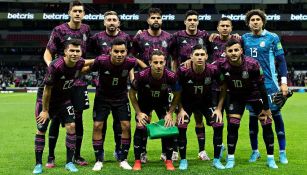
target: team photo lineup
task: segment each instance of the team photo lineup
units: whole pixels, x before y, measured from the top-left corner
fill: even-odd
[[[120,29],[120,18],[116,11],[110,10],[105,12],[103,22],[105,30],[94,34],[88,25],[83,22],[85,7],[81,1],[75,0],[69,3],[69,21],[53,28],[43,56],[47,69],[44,80],[38,89],[35,108],[36,130],[34,146],[35,158],[33,174],[38,174],[55,167],[55,149],[59,135],[59,128],[65,128],[66,164],[62,165],[68,172],[78,172],[79,166],[86,166],[93,171],[100,171],[104,168],[105,142],[108,116],[113,118],[113,126],[108,126],[114,133],[115,146],[113,155],[122,170],[142,172],[142,168],[151,166],[152,158],[147,155],[147,140],[154,134],[161,134],[155,138],[161,138],[161,165],[165,166],[166,171],[184,171],[189,169],[189,160],[187,159],[188,139],[187,131],[190,121],[195,121],[195,131],[197,138],[198,151],[197,155],[200,161],[209,161],[217,172],[235,169],[237,165],[235,153],[238,140],[240,123],[244,112],[248,112],[250,116],[245,118],[249,123],[249,141],[250,154],[248,161],[251,167],[261,157],[266,161],[261,168],[276,169],[283,164],[288,164],[285,130],[281,109],[292,94],[287,85],[287,65],[283,48],[278,35],[265,29],[267,18],[265,11],[258,9],[251,9],[246,12],[245,24],[248,32],[242,35],[233,32],[232,20],[226,16],[219,19],[216,32],[210,33],[199,27],[199,13],[193,9],[187,10],[183,22],[185,27],[172,34],[163,30],[162,17],[163,12],[157,7],[148,8],[147,19],[148,28],[139,30],[132,37]],[[83,77],[90,72],[98,72],[96,91],[93,104],[89,101],[87,85]],[[83,111],[92,107],[92,138],[83,138]],[[260,154],[258,146],[259,123],[262,128],[262,135],[266,151]],[[92,164],[81,155],[81,149],[93,150]],[[209,157],[204,142],[213,143],[213,157]],[[84,139],[92,139],[92,148],[81,146]],[[205,137],[205,133],[212,127],[213,138]],[[227,130],[227,142],[223,142],[223,130]],[[135,155],[133,160],[128,159],[128,153]],[[153,113],[158,117],[159,123],[152,123],[155,121]],[[43,161],[44,149],[48,159]],[[279,151],[274,153],[274,142]],[[224,151],[226,162],[221,161]],[[135,127],[131,127],[132,122],[136,123]],[[178,160],[179,166],[173,164]],[[135,116],[130,112],[135,110]],[[94,57],[88,56],[90,52]]]

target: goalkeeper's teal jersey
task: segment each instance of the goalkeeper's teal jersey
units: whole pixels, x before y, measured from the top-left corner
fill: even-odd
[[[249,56],[257,60],[260,64],[260,65],[264,72],[265,80],[266,87],[274,87],[278,88],[277,75],[276,69],[275,66],[275,57],[284,53],[280,40],[277,34],[269,32],[270,31],[264,30],[263,31],[260,36],[256,35],[252,33],[247,33],[242,36],[242,38],[244,45],[244,51],[246,56]]]

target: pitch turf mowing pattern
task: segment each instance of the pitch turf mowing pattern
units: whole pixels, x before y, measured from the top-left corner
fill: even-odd
[[[188,131],[188,144],[187,157],[189,165],[188,170],[183,172],[178,169],[174,172],[166,172],[164,163],[159,160],[161,151],[160,144],[160,140],[149,140],[148,145],[148,151],[149,163],[143,166],[142,172],[132,172],[121,170],[118,163],[113,159],[114,142],[113,144],[112,116],[109,116],[107,136],[105,143],[105,156],[106,160],[102,172],[94,172],[90,169],[94,166],[94,155],[91,142],[92,124],[92,109],[86,110],[83,117],[84,123],[84,137],[82,151],[82,156],[89,161],[90,165],[83,167],[79,167],[79,172],[75,174],[156,174],[224,174],[292,174],[307,174],[307,162],[306,158],[307,154],[307,93],[295,93],[287,103],[283,110],[283,116],[286,128],[287,146],[287,153],[289,161],[289,165],[283,165],[278,162],[278,146],[276,136],[275,139],[275,159],[280,169],[274,170],[266,168],[266,161],[265,146],[262,140],[262,132],[260,128],[259,137],[259,146],[262,158],[255,163],[247,163],[251,152],[248,134],[248,113],[247,111],[242,119],[236,153],[236,165],[234,169],[230,170],[216,170],[211,165],[212,161],[201,161],[197,159],[198,146],[194,129],[195,122],[193,118],[190,124]],[[11,94],[0,94],[0,116],[1,120],[0,125],[1,130],[0,135],[1,140],[0,145],[0,174],[9,175],[16,175],[31,174],[34,167],[35,160],[34,155],[34,137],[36,128],[34,117],[34,111],[36,95],[24,93],[15,93]],[[56,150],[56,168],[52,169],[48,169],[44,168],[44,174],[60,175],[65,174],[73,174],[67,172],[64,168],[66,154],[65,143],[65,131],[62,127]],[[213,158],[212,131],[211,127],[206,127],[206,149],[210,158]],[[133,152],[133,146],[131,146],[128,159],[131,166],[133,164],[134,157]],[[43,162],[46,163],[48,151],[48,142],[46,141],[45,153],[43,157]],[[226,145],[226,127],[224,127],[224,142]],[[134,133],[135,123],[132,119],[132,134]],[[91,93],[90,98],[92,103],[95,94]],[[178,168],[178,162],[175,162],[175,167]],[[157,121],[157,117],[153,117],[153,121]]]

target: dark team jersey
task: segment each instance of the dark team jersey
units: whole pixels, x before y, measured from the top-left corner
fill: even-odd
[[[83,67],[85,62],[84,59],[80,59],[76,64],[74,67],[67,67],[65,63],[64,59],[61,55],[59,58],[51,62],[51,63],[48,68],[48,70],[45,76],[44,80],[44,84],[48,86],[52,86],[51,96],[50,101],[50,105],[56,105],[65,103],[71,100],[71,89],[74,84],[75,81],[79,75]],[[40,90],[44,90],[41,87]]]
[[[99,83],[97,87],[96,88],[96,97],[98,96],[102,98],[104,99],[102,100],[118,101],[127,100],[127,81],[129,74],[130,70],[136,66],[137,62],[136,58],[132,57],[126,57],[123,63],[123,64],[117,66],[112,64],[111,61],[111,57],[108,55],[101,55],[97,57],[96,58],[91,68],[94,71],[98,71],[99,75]]]
[[[176,75],[175,73],[171,71],[166,68],[164,69],[162,78],[160,79],[154,79],[151,73],[151,69],[152,68],[148,67],[143,70],[135,74],[135,78],[132,84],[133,89],[138,91],[138,100],[141,102],[151,101],[153,105],[154,104],[167,104],[168,102],[169,92],[179,91],[178,90],[178,85]]]
[[[185,30],[181,30],[173,34],[171,42],[171,53],[174,60],[178,60],[177,61],[179,64],[189,59],[192,52],[193,47],[198,44],[202,45],[206,47],[208,43],[208,41],[209,35],[207,31],[203,30],[198,30],[196,35],[191,35],[187,34]]]
[[[47,46],[51,53],[59,56],[63,56],[64,54],[64,45],[67,40],[75,39],[79,39],[83,42],[81,42],[82,56],[84,58],[86,58],[86,53],[89,42],[89,40],[91,36],[90,28],[89,26],[85,24],[81,24],[81,25],[80,29],[71,29],[68,24],[69,23],[64,23],[60,25],[55,27],[52,32],[49,40]]]
[[[121,31],[120,30],[116,36],[111,36],[106,33],[106,31],[104,31],[102,32],[96,33],[96,34],[92,36],[91,40],[92,44],[92,48],[91,49],[98,55],[99,55],[103,54],[108,55],[111,49],[111,45],[112,41],[116,38],[122,39],[122,40],[126,41],[126,45],[128,49],[128,53],[131,49],[131,46],[132,42],[131,37],[126,33]]]
[[[210,47],[209,47],[211,59],[212,61],[213,62],[220,58],[226,58],[225,48],[226,44],[229,40],[223,40],[219,37],[217,37],[211,42],[210,43]],[[230,39],[234,39],[237,40],[237,38],[235,38],[232,34]]]
[[[203,73],[199,74],[194,72],[192,68],[187,68],[184,66],[182,66],[178,69],[177,74],[182,91],[181,96],[181,100],[183,105],[196,105],[201,104],[205,102],[207,102],[207,104],[211,102],[211,87],[214,81],[221,83],[222,79],[223,78],[221,74],[218,70],[216,65],[208,64],[206,64]]]
[[[91,32],[89,26],[85,24],[81,24],[81,25],[80,29],[71,29],[68,24],[69,23],[64,23],[60,25],[55,27],[52,32],[49,40],[47,45],[47,49],[49,49],[52,54],[57,56],[64,56],[64,51],[65,43],[67,40],[76,39],[80,39],[81,41],[82,58],[86,58],[86,53],[88,49],[89,44],[89,40],[91,36]],[[81,76],[75,83],[76,86],[85,86],[86,84],[85,82],[81,80],[82,78]]]
[[[241,66],[232,66],[227,59],[218,59],[216,62],[220,71],[223,75],[229,91],[229,93],[241,99],[252,100],[256,100],[261,98],[261,97],[258,84],[264,84],[264,78],[262,69],[260,67],[259,63],[254,59],[250,57],[243,56],[243,62]]]
[[[162,30],[161,34],[158,36],[151,36],[148,32],[147,30],[137,35],[133,38],[132,53],[135,55],[139,54],[139,59],[141,59],[145,64],[149,65],[150,54],[155,50],[159,50],[163,51],[166,56],[167,60],[167,65],[170,65],[170,57],[169,59],[170,53],[170,46],[171,34]]]

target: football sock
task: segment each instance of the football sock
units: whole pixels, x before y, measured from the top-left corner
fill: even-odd
[[[114,138],[115,142],[115,149],[117,152],[120,151],[121,143],[121,136],[122,132],[121,125],[119,121],[114,120],[113,123]]]
[[[76,146],[76,135],[75,133],[73,134],[66,133],[66,143],[67,155],[67,159],[66,163],[72,162],[72,161],[74,154]]]
[[[95,155],[96,161],[96,162],[98,161],[102,162],[103,160],[103,150],[104,152],[103,145],[103,141],[102,139],[100,140],[92,140],[93,147]]]
[[[173,146],[173,137],[168,137],[170,138],[162,138],[162,143],[165,143],[166,153],[165,151],[166,155],[167,160],[172,160]]]
[[[76,137],[77,135],[76,139],[76,143],[75,158],[81,157],[80,156],[81,148],[83,136],[83,132],[84,132],[83,128],[82,113],[84,112],[80,111],[82,112],[75,112],[76,118],[75,117],[75,121]]]
[[[122,152],[121,157],[121,161],[123,161],[127,159],[127,157],[129,150],[131,142],[131,138],[121,138]]]
[[[268,156],[269,155],[273,155],[274,149],[274,136],[272,128],[272,123],[271,119],[267,119],[266,123],[265,123],[262,121],[261,120],[263,131],[263,137],[266,147]]]
[[[142,152],[142,145],[143,133],[146,132],[146,128],[144,127],[136,127],[136,129],[134,135],[134,150],[135,160],[140,160],[140,156]]]
[[[195,127],[195,131],[197,135],[198,142],[199,148],[199,152],[203,151],[204,149],[205,151],[205,127],[200,127],[202,128]]]
[[[51,120],[51,123],[49,129],[49,157],[55,157],[55,154],[54,153],[58,137],[59,133],[60,122],[58,118],[55,118]]]
[[[219,158],[222,145],[222,142],[223,138],[222,140],[223,129],[223,125],[218,127],[213,127],[214,132],[213,137],[214,153],[214,158],[218,158],[217,159]]]
[[[274,120],[275,126],[275,131],[278,139],[279,145],[279,150],[285,150],[286,145],[286,141],[285,134],[284,124],[281,113],[280,112],[274,113],[273,111],[273,116],[272,116]]]
[[[186,159],[186,150],[187,142],[187,138],[186,134],[187,128],[179,128],[179,134],[178,141],[179,151],[181,159]]]
[[[258,148],[258,117],[254,115],[250,115],[249,122],[249,131],[250,141],[252,149],[253,150],[257,150]]]
[[[230,117],[229,120],[228,125],[228,129],[227,127],[228,131],[227,141],[228,149],[228,154],[233,155],[235,152],[235,150],[238,138],[238,132],[240,125],[240,120],[241,119],[237,118]]]
[[[42,164],[42,157],[45,144],[45,135],[40,135],[36,134],[35,137],[35,150],[36,164]]]

